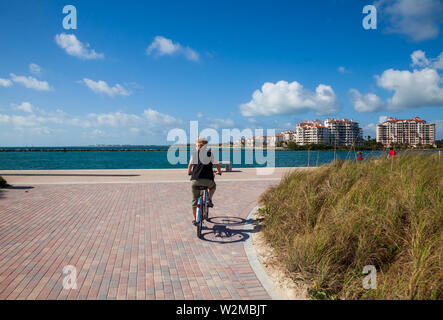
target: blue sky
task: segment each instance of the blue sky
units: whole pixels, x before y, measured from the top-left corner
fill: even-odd
[[[349,0],[300,1],[189,1],[5,1],[0,4],[0,140],[0,146],[31,146],[110,144],[165,144],[168,130],[176,127],[188,129],[190,120],[199,120],[199,128],[274,128],[278,131],[295,128],[296,123],[305,119],[350,118],[359,121],[366,135],[375,136],[375,125],[386,116],[401,118],[418,116],[437,125],[437,138],[443,139],[443,93],[441,75],[443,69],[442,40],[443,3],[439,0],[383,0],[375,2],[377,9],[377,30],[366,30],[362,27],[363,7],[374,2]],[[73,4],[77,11],[77,30],[63,29],[63,6]]]

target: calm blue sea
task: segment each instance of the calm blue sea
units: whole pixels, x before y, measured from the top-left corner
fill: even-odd
[[[93,151],[83,152],[79,151],[57,152],[0,152],[0,170],[41,170],[74,169],[148,169],[185,168],[187,164],[179,164],[173,165],[168,162],[167,155],[167,151]],[[315,166],[331,162],[334,158],[334,151],[284,151],[275,151],[276,166],[280,167]],[[261,159],[256,159],[253,151],[244,151],[236,151],[241,153],[241,164],[234,164],[233,168],[265,166],[259,163]],[[336,158],[346,160],[346,159],[355,160],[356,156],[354,152],[342,151],[336,151]],[[217,150],[213,152],[219,160],[228,160],[233,161],[233,151],[229,151],[230,159],[222,156],[222,152]],[[363,157],[370,160],[371,156],[371,151],[363,151]],[[143,148],[149,148],[166,149],[168,146],[143,146]],[[387,154],[383,151],[374,151],[372,154],[373,158],[379,155]],[[78,149],[93,149],[90,147],[67,147],[67,149],[73,150]],[[253,163],[245,163],[245,156],[247,155],[253,159]],[[104,149],[119,149],[119,147],[105,147]],[[126,149],[139,147],[123,147]]]

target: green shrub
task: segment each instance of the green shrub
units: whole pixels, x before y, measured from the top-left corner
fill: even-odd
[[[262,195],[260,200],[263,207],[265,236],[292,274],[301,273],[313,284],[311,295],[315,297],[336,297],[340,299],[442,299],[443,277],[443,161],[438,161],[438,155],[410,154],[406,152],[392,160],[380,159],[366,162],[338,161],[311,171],[297,171],[286,175],[278,185],[269,189]],[[365,290],[362,285],[363,275],[362,270],[365,265],[374,265],[377,270],[377,289]]]

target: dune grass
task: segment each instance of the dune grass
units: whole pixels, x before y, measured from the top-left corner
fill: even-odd
[[[279,185],[268,189],[260,198],[264,220],[263,233],[286,266],[290,274],[302,275],[311,285],[312,298],[347,299],[442,299],[443,277],[443,161],[438,161],[438,155],[409,154],[404,153],[392,160],[380,159],[366,162],[338,161],[309,172],[294,172],[284,177]],[[377,289],[363,289],[363,268],[367,265],[375,265],[377,272]]]
[[[7,186],[8,185],[6,181],[1,175],[0,178],[0,188],[3,188]]]

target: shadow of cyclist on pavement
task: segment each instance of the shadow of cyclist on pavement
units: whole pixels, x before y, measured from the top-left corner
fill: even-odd
[[[260,224],[261,219],[249,219],[247,220],[239,217],[231,216],[213,216],[208,219],[206,226],[202,231],[202,240],[215,243],[230,243],[243,242],[250,238],[250,234],[258,232],[260,229]]]

